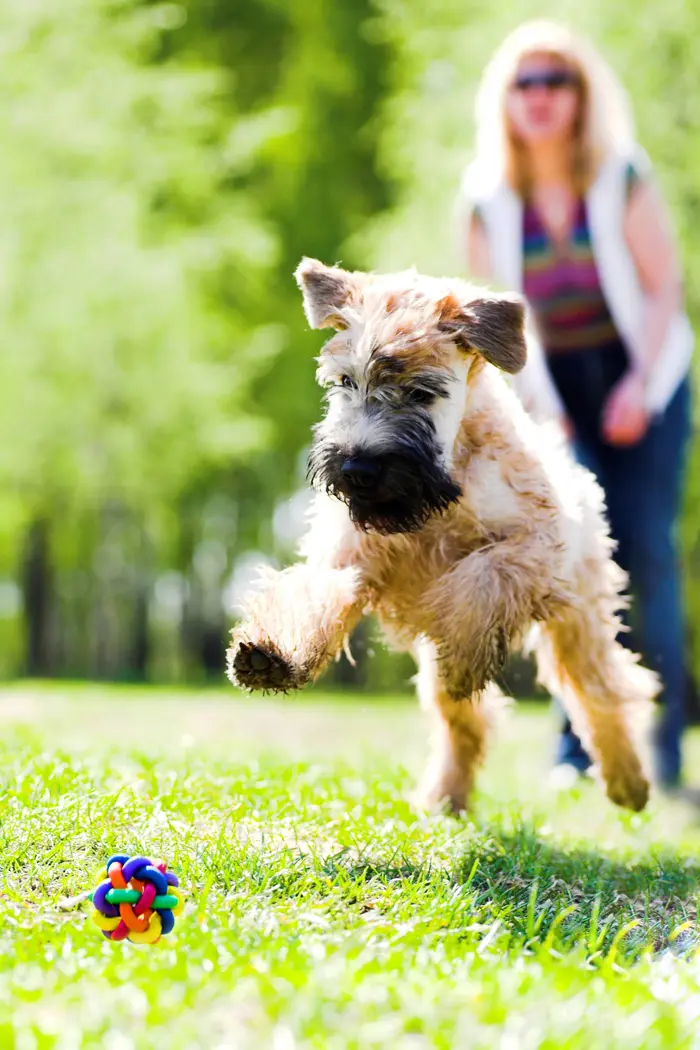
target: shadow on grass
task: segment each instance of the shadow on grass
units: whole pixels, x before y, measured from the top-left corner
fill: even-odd
[[[396,922],[402,913],[426,920],[426,932],[449,929],[456,937],[482,923],[485,930],[499,927],[499,943],[506,949],[514,945],[545,943],[565,951],[583,947],[589,956],[603,955],[619,940],[618,954],[631,959],[647,949],[656,952],[670,948],[682,955],[697,947],[697,894],[700,883],[700,864],[687,858],[659,853],[642,862],[625,863],[593,850],[563,846],[544,839],[528,824],[511,831],[497,825],[477,826],[463,854],[450,862],[412,861],[408,855],[374,856],[372,846],[362,855],[348,849],[332,855],[309,853],[297,848],[283,850],[273,865],[252,857],[247,869],[250,891],[274,899],[324,900],[332,895],[351,915],[371,910]],[[213,880],[218,883],[215,858],[210,857]]]
[[[648,860],[624,862],[594,850],[573,846],[569,848],[542,838],[531,826],[523,825],[513,833],[497,827],[484,829],[473,849],[467,850],[456,874],[486,900],[511,902],[507,923],[516,935],[533,934],[533,911],[538,934],[544,935],[558,916],[568,913],[561,925],[561,933],[578,942],[584,933],[592,949],[595,939],[604,948],[622,928],[635,922],[627,938],[626,951],[638,951],[648,947],[658,951],[675,939],[684,951],[696,945],[697,895],[700,882],[700,864],[672,853],[654,853]]]

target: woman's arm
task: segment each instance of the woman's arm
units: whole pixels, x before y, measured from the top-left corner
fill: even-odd
[[[677,249],[673,238],[666,208],[659,191],[652,181],[646,180],[635,186],[628,204],[624,227],[624,232],[645,296],[644,316],[641,331],[643,369],[647,377],[656,360],[665,340],[670,321],[681,305],[682,289],[681,273]]]
[[[493,280],[489,247],[486,232],[481,219],[477,211],[472,210],[467,217],[466,222],[465,241],[467,269],[470,275],[478,280],[488,283]]]
[[[610,443],[620,445],[634,444],[642,438],[649,424],[647,404],[649,378],[665,340],[670,321],[681,305],[682,291],[680,264],[665,205],[653,181],[646,179],[635,184],[628,202],[624,225],[624,234],[631,253],[644,294],[644,311],[640,326],[641,353],[639,363],[625,376],[612,393],[603,415],[603,434]]]

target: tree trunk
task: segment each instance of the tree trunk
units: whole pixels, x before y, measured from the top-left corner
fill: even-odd
[[[29,527],[25,543],[21,577],[26,633],[25,665],[27,674],[34,677],[45,676],[51,673],[50,623],[52,596],[52,573],[50,559],[48,522],[43,518],[37,518]]]

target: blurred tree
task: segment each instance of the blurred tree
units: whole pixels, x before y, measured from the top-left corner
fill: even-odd
[[[232,114],[219,73],[199,63],[151,62],[155,47],[173,12],[167,5],[142,7],[128,0],[67,0],[58,8],[46,0],[1,9],[0,86],[8,103],[0,115],[0,314],[8,342],[0,361],[0,496],[4,526],[0,554],[4,571],[11,572],[26,534],[25,605],[31,620],[26,664],[33,670],[117,673],[133,626],[143,632],[144,594],[129,578],[173,564],[178,540],[177,501],[201,473],[245,460],[268,443],[271,430],[263,414],[250,408],[253,377],[279,346],[279,336],[220,294],[224,276],[234,288],[240,273],[250,296],[268,284],[280,249],[278,239],[252,198],[234,185],[226,145]],[[44,658],[37,663],[35,634],[41,630]]]

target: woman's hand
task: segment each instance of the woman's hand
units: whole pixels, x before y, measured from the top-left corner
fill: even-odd
[[[564,437],[569,443],[574,439],[574,428],[572,423],[568,416],[562,415],[558,421]]]
[[[625,237],[633,259],[644,297],[644,306],[639,329],[638,364],[620,380],[609,396],[601,421],[602,436],[610,445],[623,446],[634,445],[642,439],[649,426],[650,415],[646,406],[647,378],[651,376],[666,338],[670,321],[681,305],[681,280],[678,256],[665,205],[655,184],[650,178],[645,178],[632,189],[625,218]]]
[[[644,378],[639,370],[629,370],[621,379],[612,390],[604,407],[601,422],[602,437],[608,444],[616,446],[629,446],[638,443],[643,437],[648,429],[650,416],[646,404],[646,388]]]

